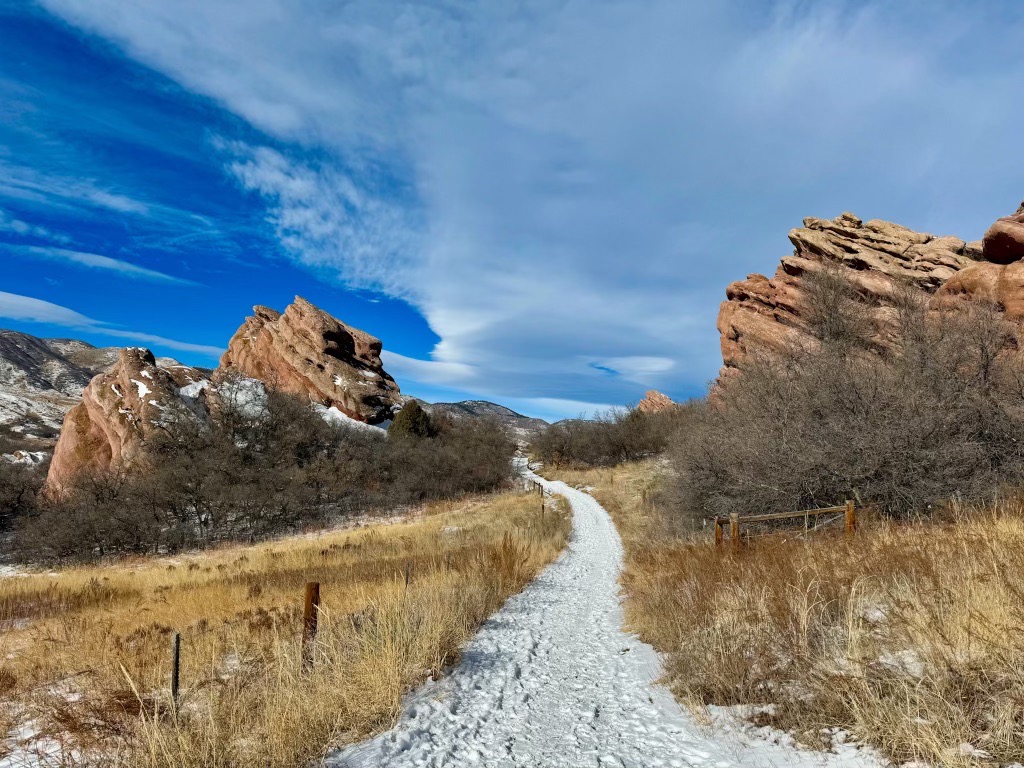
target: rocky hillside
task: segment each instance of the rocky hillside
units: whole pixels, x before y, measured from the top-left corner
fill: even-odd
[[[547,426],[547,422],[541,419],[528,417],[518,413],[506,407],[489,401],[471,400],[449,403],[430,403],[417,399],[421,406],[430,414],[439,413],[454,419],[473,418],[492,418],[502,423],[516,437],[525,439],[539,430]]]
[[[954,236],[936,236],[877,219],[865,222],[848,212],[831,220],[808,218],[788,235],[794,247],[792,255],[783,257],[773,278],[753,274],[728,286],[718,317],[725,377],[736,370],[748,354],[776,351],[787,345],[806,343],[811,338],[802,311],[806,276],[828,266],[841,270],[871,308],[873,324],[882,345],[893,320],[892,308],[900,287],[908,286],[925,294],[931,307],[948,306],[952,301],[981,300],[991,302],[1015,321],[1024,321],[1024,202],[1014,215],[997,219],[981,241],[968,243]]]

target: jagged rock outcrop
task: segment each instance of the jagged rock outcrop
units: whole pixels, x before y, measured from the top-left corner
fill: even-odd
[[[637,405],[637,410],[643,413],[656,413],[668,410],[678,405],[671,398],[656,390],[648,390]]]
[[[851,213],[845,213],[833,219],[806,218],[803,227],[792,230],[788,237],[795,247],[792,255],[784,257],[773,278],[755,274],[729,285],[718,317],[725,376],[738,367],[747,354],[777,351],[790,344],[808,341],[810,337],[802,311],[805,275],[830,264],[839,268],[872,309],[876,328],[883,337],[898,286],[910,285],[930,295],[982,257],[982,250],[977,243],[967,243],[956,237],[920,233],[890,222],[875,220],[863,222]]]
[[[142,348],[129,348],[121,351],[118,359],[109,372],[96,375],[84,389],[81,402],[67,413],[49,470],[47,487],[58,493],[84,471],[100,473],[129,467],[140,458],[144,441],[169,420],[183,418],[207,418],[208,412],[204,389],[204,371],[177,364],[161,368],[150,351]]]
[[[222,376],[234,372],[246,377],[260,380],[278,389],[302,396],[330,408],[334,407],[351,418],[374,425],[389,419],[402,402],[398,385],[384,369],[380,357],[382,345],[379,339],[345,324],[300,297],[282,313],[266,307],[258,306],[233,337],[222,359],[218,374]]]

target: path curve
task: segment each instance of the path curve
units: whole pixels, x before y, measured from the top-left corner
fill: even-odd
[[[838,755],[807,753],[751,739],[741,732],[714,734],[698,727],[656,680],[661,672],[657,655],[650,646],[623,632],[618,580],[622,562],[622,542],[607,512],[592,497],[561,482],[549,482],[523,467],[523,475],[570,502],[575,527],[565,552],[522,592],[508,600],[464,649],[461,663],[441,681],[429,683],[409,698],[396,728],[367,742],[349,748],[326,761],[336,768],[417,768],[485,765],[489,768],[580,768],[584,767],[657,768],[661,766],[755,766],[868,765],[856,751],[845,760]]]

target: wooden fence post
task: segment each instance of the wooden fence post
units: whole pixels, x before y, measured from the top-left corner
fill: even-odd
[[[730,513],[730,533],[731,545],[734,550],[739,548],[740,544],[740,530],[739,513]]]
[[[174,709],[176,712],[179,696],[180,672],[180,656],[181,638],[180,633],[175,632],[172,641],[172,659],[171,682],[171,696]]]
[[[302,643],[302,666],[304,670],[309,669],[313,663],[314,647],[317,630],[320,601],[320,584],[316,582],[310,582],[306,584],[305,593],[304,616]]]
[[[847,500],[845,504],[845,534],[848,536],[853,535],[856,529],[856,508],[853,500]]]
[[[714,519],[714,539],[716,548],[722,548],[724,541],[724,530],[721,518],[717,516]]]

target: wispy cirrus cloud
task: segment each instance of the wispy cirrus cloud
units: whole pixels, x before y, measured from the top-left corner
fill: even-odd
[[[8,250],[37,259],[60,262],[86,268],[102,270],[115,273],[126,278],[187,286],[198,285],[195,282],[136,265],[124,260],[98,254],[48,246],[8,246]]]
[[[59,242],[66,242],[70,239],[64,235],[55,233],[44,227],[24,221],[0,209],[0,232],[21,237],[41,238]]]
[[[77,331],[98,334],[148,344],[157,345],[180,351],[191,352],[215,358],[224,352],[223,348],[180,341],[157,335],[115,327],[58,304],[27,296],[0,291],[0,317],[25,322],[55,325]]]

